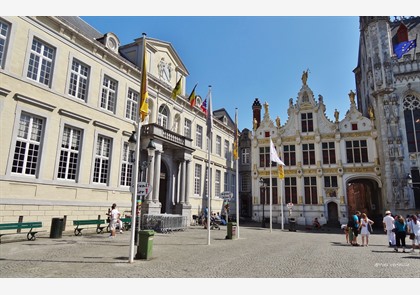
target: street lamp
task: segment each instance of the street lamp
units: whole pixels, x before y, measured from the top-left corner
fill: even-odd
[[[264,208],[265,210],[266,194],[266,188],[267,184],[265,182],[263,178],[260,178],[259,182],[261,187],[263,188],[264,192],[264,198],[262,203],[263,207],[262,206],[263,212],[262,223],[262,227],[265,228],[265,212]]]

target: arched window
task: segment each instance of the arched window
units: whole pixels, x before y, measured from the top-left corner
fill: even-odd
[[[166,129],[168,128],[168,118],[169,114],[168,109],[166,105],[161,105],[159,109],[158,120],[158,125],[159,125]]]
[[[409,95],[404,98],[403,105],[406,130],[408,149],[409,153],[416,153],[420,152],[420,99],[413,95]]]

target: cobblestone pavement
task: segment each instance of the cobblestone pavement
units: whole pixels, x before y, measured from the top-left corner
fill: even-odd
[[[25,236],[18,240],[4,236],[0,245],[0,278],[181,278],[420,278],[420,260],[419,249],[414,253],[396,253],[387,245],[385,233],[371,234],[369,247],[353,247],[346,243],[344,234],[338,230],[311,231],[299,230],[293,233],[287,230],[263,228],[254,226],[239,226],[239,239],[226,240],[227,229],[225,226],[218,230],[210,230],[210,246],[208,242],[208,231],[199,226],[192,226],[186,230],[164,234],[156,232],[153,237],[152,254],[149,260],[134,260],[133,264],[128,262],[131,233],[117,234],[115,239],[108,238],[109,233],[97,234],[89,228],[82,236],[74,236],[72,232],[64,232],[62,238],[52,239],[45,233],[33,241],[24,240]],[[407,245],[411,245],[411,240],[406,238]]]

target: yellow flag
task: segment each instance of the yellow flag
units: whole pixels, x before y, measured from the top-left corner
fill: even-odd
[[[278,176],[280,179],[284,179],[284,170],[283,165],[279,164],[281,165],[278,165]]]
[[[181,94],[181,83],[182,77],[180,77],[175,87],[172,92],[172,98],[175,100],[177,96]]]
[[[141,122],[143,122],[147,115],[149,110],[148,105],[148,87],[147,79],[146,52],[146,47],[144,43],[143,50],[143,63],[141,80],[140,107],[140,116]],[[145,39],[144,37],[144,42],[146,42]]]

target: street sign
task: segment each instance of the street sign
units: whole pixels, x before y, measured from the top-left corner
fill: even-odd
[[[146,182],[139,182],[137,188],[137,196],[142,197],[147,195],[150,189],[150,187],[148,183]]]

